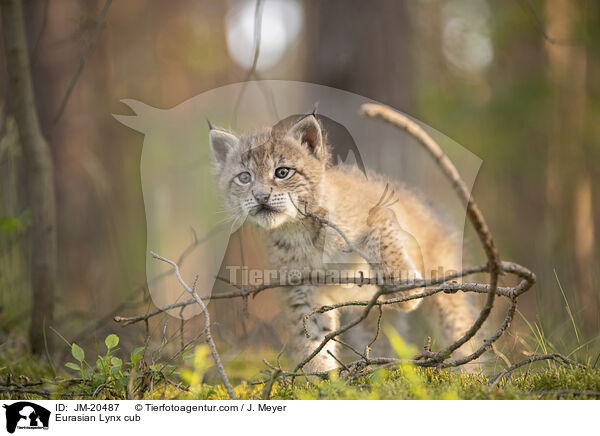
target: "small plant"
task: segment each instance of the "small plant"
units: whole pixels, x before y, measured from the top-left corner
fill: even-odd
[[[80,379],[80,387],[86,389],[88,395],[97,396],[101,394],[110,398],[125,399],[135,397],[142,397],[147,390],[151,391],[161,383],[163,387],[170,376],[174,374],[185,357],[185,350],[177,364],[155,364],[147,365],[144,359],[145,347],[137,347],[130,353],[129,360],[125,362],[114,354],[118,351],[119,337],[114,334],[110,334],[105,338],[106,354],[98,355],[94,367],[85,360],[85,352],[77,343],[70,344],[72,356],[77,362],[67,362],[64,366],[79,373]]]
[[[106,353],[98,356],[94,368],[85,359],[85,353],[83,349],[75,343],[71,344],[71,353],[73,357],[78,363],[68,362],[64,365],[68,368],[79,372],[83,384],[93,389],[93,393],[96,394],[101,390],[106,389],[113,393],[122,393],[125,398],[127,398],[127,388],[131,380],[136,378],[135,372],[142,357],[143,347],[136,348],[131,354],[131,360],[124,365],[122,359],[114,355],[118,349],[119,337],[114,334],[110,334],[105,339]]]

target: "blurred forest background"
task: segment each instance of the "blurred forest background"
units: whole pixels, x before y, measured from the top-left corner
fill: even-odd
[[[266,0],[263,8],[261,50],[255,77],[313,82],[360,94],[406,112],[457,141],[484,160],[473,192],[490,225],[503,259],[525,264],[538,275],[538,284],[520,301],[520,310],[534,328],[517,318],[510,341],[503,343],[505,354],[525,347],[516,334],[541,336],[560,351],[569,352],[580,346],[593,347],[600,331],[599,263],[596,249],[600,223],[600,2],[586,0],[512,0],[330,1]],[[111,114],[128,112],[118,100],[131,97],[160,108],[169,108],[197,94],[227,84],[247,80],[252,57],[255,0],[175,0],[169,1],[125,0],[23,0],[23,4],[37,112],[54,164],[57,228],[57,276],[53,328],[83,345],[116,330],[125,343],[140,341],[136,328],[122,329],[111,320],[114,315],[138,314],[153,306],[144,294],[146,235],[139,167],[143,136],[115,121]],[[32,293],[30,255],[38,248],[31,232],[32,215],[24,157],[11,107],[14,96],[7,75],[4,50],[0,56],[0,312],[1,347],[29,348],[28,329],[31,321]],[[234,352],[250,345],[281,346],[267,328],[277,312],[276,299],[264,295],[255,318],[242,316],[242,303],[212,302],[210,307],[218,324],[213,330],[219,342]],[[469,256],[478,263],[485,257],[478,251]],[[167,328],[178,329],[176,319]]]

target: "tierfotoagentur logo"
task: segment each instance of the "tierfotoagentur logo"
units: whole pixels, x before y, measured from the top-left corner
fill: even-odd
[[[264,241],[246,221],[258,216],[243,212],[243,207],[227,207],[215,172],[215,159],[209,143],[210,134],[232,139],[235,132],[251,132],[262,126],[268,126],[272,138],[285,136],[298,123],[313,117],[320,125],[330,147],[332,168],[355,166],[358,178],[367,184],[381,176],[413,187],[439,209],[455,232],[456,241],[461,241],[466,214],[464,204],[456,200],[453,190],[436,168],[436,164],[407,138],[360,115],[358,108],[372,100],[351,93],[320,85],[279,80],[264,80],[229,85],[200,94],[170,109],[159,109],[131,99],[122,100],[135,114],[113,116],[120,122],[144,135],[140,169],[147,228],[146,272],[149,292],[155,305],[162,307],[181,301],[181,293],[177,279],[170,271],[172,266],[152,258],[151,251],[172,259],[185,252],[180,266],[182,278],[187,282],[196,284],[196,292],[209,304],[211,294],[226,291],[227,285],[216,277],[228,278],[237,283],[246,283],[245,275],[265,280],[274,276],[286,279],[290,274],[272,274]],[[463,147],[427,126],[421,124],[442,146],[459,168],[469,190],[473,184],[482,160]],[[325,249],[318,255],[319,265],[326,269],[316,280],[343,278],[352,270],[354,284],[361,278],[357,268],[354,253],[349,252],[342,258]],[[390,185],[390,189],[378,188],[375,201],[365,201],[366,219],[376,220],[397,205],[398,189]],[[277,218],[295,220],[304,213],[316,211],[302,203],[294,192],[288,202],[288,194],[274,193],[269,200],[273,205],[285,209]],[[404,229],[403,224],[394,215],[392,224],[416,253],[415,262],[421,264],[420,241]],[[457,243],[456,262],[450,265],[429,262],[426,270],[458,270],[462,264],[462,244]],[[176,309],[169,311],[171,315],[188,319],[200,313],[198,305],[188,305],[182,310]],[[323,244],[328,247],[339,238],[334,229],[326,228],[323,232]],[[418,279],[406,274],[410,269],[388,272],[396,280],[404,281]],[[258,155],[269,150],[258,143],[248,149]],[[306,272],[291,271],[292,281]],[[325,219],[335,222],[337,217],[324,215]],[[257,196],[262,188],[257,186],[252,188]],[[378,249],[372,257],[379,263]],[[365,270],[363,275],[372,277],[373,273]],[[251,185],[259,182],[250,178]],[[293,182],[293,171],[288,174]]]
[[[8,405],[4,405],[6,418],[6,430],[10,433],[14,433],[16,429],[48,429],[51,412],[45,408],[32,402],[21,401]]]
[[[409,271],[403,270],[391,270],[385,276],[379,271],[375,271],[368,268],[360,269],[341,269],[337,268],[319,269],[265,269],[249,268],[245,266],[227,266],[229,284],[240,286],[255,286],[265,283],[277,283],[283,286],[288,285],[315,285],[324,284],[359,285],[374,284],[391,286],[411,283],[420,279]],[[439,266],[437,270],[432,270],[427,276],[434,279],[450,276],[458,273],[458,271]]]

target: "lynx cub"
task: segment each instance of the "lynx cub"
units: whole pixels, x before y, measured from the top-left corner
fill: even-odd
[[[354,246],[358,247],[377,263],[380,274],[399,276],[403,279],[429,277],[440,268],[458,271],[460,267],[455,238],[418,196],[401,186],[393,184],[373,174],[367,178],[354,167],[331,164],[331,153],[322,128],[314,114],[299,119],[287,132],[270,129],[240,137],[224,130],[211,128],[209,138],[215,161],[219,186],[228,208],[237,220],[247,220],[265,230],[270,261],[274,268],[304,271],[308,269],[326,271],[337,265],[346,270],[350,267],[366,271],[370,269],[361,258],[351,253],[339,234],[330,227],[302,213],[306,209],[335,223],[345,234]],[[316,307],[341,301],[370,298],[376,286],[341,286],[304,284],[293,288],[286,288],[282,293],[291,336],[289,347],[297,362],[311,353],[327,333],[339,327],[339,311],[331,311],[310,318],[308,338],[303,327],[303,316]],[[439,325],[447,340],[459,338],[470,326],[473,319],[470,306],[462,293],[451,295],[437,294],[426,299],[424,305],[439,317]],[[326,347],[304,368],[308,371],[324,371],[339,365],[327,351],[336,355],[338,343],[330,340]],[[384,306],[406,311],[415,310],[422,299]]]

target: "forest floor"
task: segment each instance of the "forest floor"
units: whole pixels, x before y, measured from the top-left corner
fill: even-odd
[[[403,364],[398,367],[377,369],[372,373],[350,381],[333,371],[325,381],[316,377],[298,377],[294,380],[278,378],[268,390],[269,376],[264,374],[265,366],[240,360],[228,362],[227,367],[236,395],[242,399],[482,399],[600,399],[600,368],[589,365],[585,367],[561,365],[551,361],[543,361],[522,367],[493,384],[489,384],[489,378],[481,374],[458,371],[425,369]],[[164,364],[145,365],[139,357],[142,350],[132,351],[130,359],[115,358],[109,347],[107,354],[99,355],[95,366],[88,365],[82,358],[81,371],[74,364],[63,369],[40,363],[40,360],[24,353],[17,355],[14,350],[0,350],[0,399],[41,399],[45,398],[118,399],[134,398],[175,399],[229,399],[226,390],[212,371],[210,358],[204,346],[200,346],[172,366]],[[75,349],[74,356],[80,357]],[[138,372],[131,370],[135,366]]]

